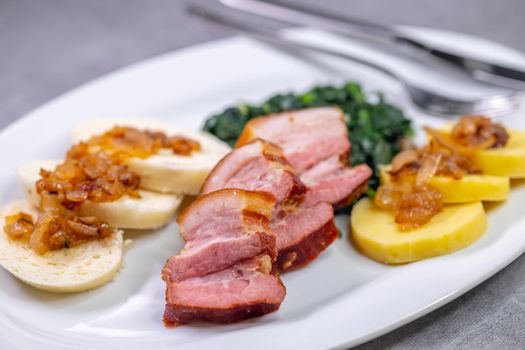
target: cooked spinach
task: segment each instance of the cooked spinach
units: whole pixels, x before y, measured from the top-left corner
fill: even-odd
[[[405,116],[401,110],[385,102],[381,94],[377,103],[368,102],[358,83],[349,82],[340,87],[326,86],[318,86],[303,94],[288,93],[275,95],[261,105],[242,104],[228,109],[207,119],[202,129],[211,133],[233,146],[241,133],[244,126],[250,119],[263,115],[304,108],[324,106],[339,106],[345,114],[345,122],[349,131],[349,137],[352,145],[351,152],[349,157],[351,164],[367,163],[375,172],[369,182],[369,195],[373,194],[379,184],[378,175],[378,165],[390,163],[392,157],[400,151],[400,144],[401,140],[413,134],[410,121]]]

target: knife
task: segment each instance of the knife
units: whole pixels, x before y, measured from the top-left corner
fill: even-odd
[[[464,56],[441,48],[436,48],[411,37],[394,27],[325,11],[297,4],[286,4],[273,0],[218,0],[223,4],[228,7],[294,24],[312,26],[348,36],[374,40],[401,45],[416,53],[435,58],[457,67],[471,76],[475,79],[521,90],[525,88],[525,71],[504,65],[487,62],[482,60]]]

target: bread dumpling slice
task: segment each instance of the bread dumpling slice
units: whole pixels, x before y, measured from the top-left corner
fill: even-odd
[[[0,265],[20,280],[36,288],[52,292],[63,293],[80,292],[98,287],[112,280],[121,266],[123,254],[123,239],[121,230],[115,229],[112,235],[104,239],[89,241],[73,247],[50,251],[44,254],[40,255],[31,249],[28,242],[11,240],[4,231],[5,220],[7,216],[22,212],[32,215],[35,221],[38,215],[29,202],[23,200],[13,202],[0,209]]]
[[[134,157],[125,161],[130,170],[141,177],[141,188],[164,193],[180,193],[190,195],[197,195],[208,174],[213,168],[231,149],[228,145],[212,135],[204,132],[185,130],[177,128],[170,124],[161,121],[151,120],[96,119],[84,122],[72,130],[71,134],[75,142],[84,141],[93,136],[102,134],[116,126],[123,126],[132,127],[142,130],[159,131],[168,136],[182,136],[198,142],[201,149],[192,153],[188,156],[174,154],[171,150],[162,149],[156,154],[144,159]]]
[[[124,196],[114,201],[108,202],[96,202],[86,201],[81,205],[79,214],[82,216],[95,216],[101,220],[106,222],[112,227],[127,229],[153,229],[161,227],[169,223],[174,216],[182,200],[183,196],[174,194],[165,194],[142,190],[138,190],[139,198],[133,198],[128,196]],[[40,197],[36,191],[35,184],[39,177],[40,169],[53,170],[60,162],[55,160],[46,160],[42,161],[35,161],[19,167],[18,172],[19,179],[27,196],[29,202],[34,206],[38,206],[40,202]]]

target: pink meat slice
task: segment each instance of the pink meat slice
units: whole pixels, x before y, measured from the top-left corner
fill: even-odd
[[[338,232],[334,222],[333,208],[329,203],[323,202],[312,205],[301,205],[294,211],[290,212],[283,209],[280,213],[274,214],[271,219],[270,226],[276,237],[276,245],[279,252],[275,266],[277,271],[282,273],[305,266],[322,253],[338,236]]]
[[[164,321],[166,325],[174,326],[197,321],[228,323],[262,315],[277,310],[285,297],[286,291],[279,277],[270,273],[271,267],[271,258],[267,256],[259,256],[238,263],[223,270],[200,277],[195,277],[179,281],[167,281],[166,298],[166,305],[164,315]]]
[[[237,147],[243,145],[257,138],[264,139],[277,145],[283,149],[284,155],[298,173],[305,171],[318,163],[334,155],[348,154],[350,147],[347,131],[343,118],[343,114],[340,109],[331,107],[322,107],[286,112],[252,119],[246,125],[237,143]]]
[[[239,261],[261,254],[266,254],[276,257],[275,238],[269,227],[269,220],[275,204],[275,199],[267,193],[246,191],[237,189],[224,189],[201,196],[182,212],[177,220],[179,224],[180,232],[186,242],[185,248],[177,255],[169,258],[163,270],[163,275],[166,280],[175,281],[181,281],[188,278],[201,276],[226,268]]]
[[[237,148],[217,164],[203,186],[200,197],[182,213],[178,220],[186,246],[180,254],[169,259],[163,271],[163,278],[167,283],[164,320],[167,325],[177,325],[195,321],[232,322],[264,314],[278,309],[285,295],[285,289],[278,277],[272,273],[284,272],[304,266],[313,260],[335,240],[338,234],[334,221],[332,204],[340,204],[361,188],[369,176],[369,170],[365,165],[350,169],[346,161],[350,146],[341,111],[335,108],[315,108],[253,119],[247,124],[239,140]]]
[[[220,189],[227,188],[236,188],[254,191],[261,191],[270,193],[275,197],[277,205],[294,197],[301,196],[305,191],[305,187],[299,179],[293,172],[291,165],[287,162],[283,156],[282,151],[279,147],[262,140],[256,139],[250,143],[235,149],[218,163],[210,173],[202,188],[201,193],[203,194]]]
[[[307,188],[305,203],[311,205],[324,201],[332,203],[336,208],[350,204],[353,200],[358,198],[366,188],[367,180],[372,174],[371,169],[365,164],[349,169],[348,162],[348,155],[350,148],[347,131],[341,110],[330,107],[323,107],[282,113],[256,118],[247,123],[238,141],[239,146],[257,137],[267,140],[281,147],[284,155]]]
[[[301,175],[301,179],[308,189],[305,196],[304,203],[310,205],[321,202],[327,202],[331,203],[336,207],[343,207],[359,197],[366,188],[368,180],[372,174],[372,171],[368,165],[363,164],[350,168],[341,160],[339,156],[333,156],[328,159],[318,164]]]
[[[290,165],[283,159],[281,151],[278,147],[261,140],[257,140],[235,149],[218,164],[211,172],[203,188],[203,194],[208,190],[214,190],[222,186],[238,188],[249,190],[255,189],[264,190],[279,198],[270,221],[270,227],[276,238],[278,255],[277,262],[278,268],[282,272],[305,265],[314,259],[332,243],[337,234],[333,219],[333,209],[329,203],[319,203],[326,198],[315,194],[319,192],[324,195],[324,191],[312,191],[309,201],[301,204],[306,190],[307,196],[310,191],[291,170]],[[312,184],[318,184],[321,178],[333,175],[334,169],[330,162],[320,162],[327,165],[312,168],[308,173],[306,178],[312,180]],[[340,171],[346,167],[338,162],[335,170]]]

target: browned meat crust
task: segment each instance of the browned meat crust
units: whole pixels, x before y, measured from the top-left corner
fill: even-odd
[[[281,304],[275,304],[263,302],[252,304],[247,304],[233,305],[229,308],[223,309],[217,309],[197,307],[182,305],[174,305],[166,304],[163,319],[165,325],[171,327],[198,321],[218,323],[231,323],[263,315],[278,310]]]
[[[336,203],[333,204],[335,210],[336,209],[343,208],[349,205],[361,197],[362,194],[367,190],[368,186],[368,179],[366,179],[360,186],[356,188],[345,198]]]
[[[338,231],[333,219],[332,219],[319,229],[311,234],[300,242],[279,252],[278,256],[273,268],[272,272],[283,273],[300,268],[308,264],[323,252],[338,236]]]

